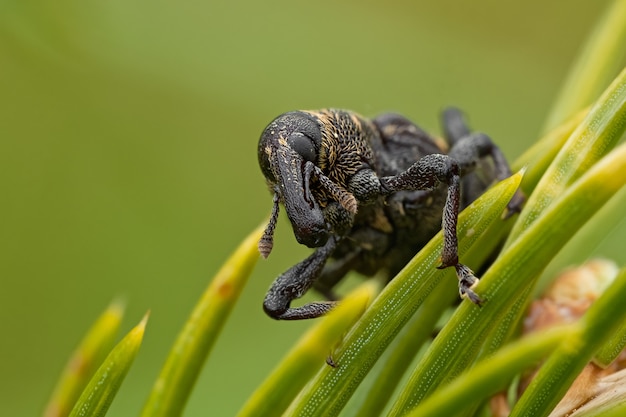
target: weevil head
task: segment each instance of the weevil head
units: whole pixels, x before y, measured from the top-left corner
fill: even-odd
[[[310,176],[311,172],[306,170],[307,163],[316,164],[322,143],[322,133],[319,123],[312,114],[296,111],[283,114],[271,122],[266,128],[260,138],[258,152],[259,163],[262,171],[274,193],[278,196],[275,203],[283,202],[297,241],[309,247],[319,247],[325,244],[329,236],[329,231],[321,207],[311,191]]]

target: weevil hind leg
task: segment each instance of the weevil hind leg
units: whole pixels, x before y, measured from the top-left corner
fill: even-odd
[[[461,110],[454,107],[448,107],[441,113],[441,123],[444,137],[451,147],[453,146],[462,138],[470,134],[470,129]]]
[[[511,170],[502,151],[493,142],[486,134],[478,132],[474,132],[458,141],[451,149],[449,155],[456,160],[461,169],[462,174],[465,175],[473,172],[476,166],[480,163],[482,158],[490,157],[493,162],[494,176],[496,180],[500,181],[511,176]],[[513,197],[507,206],[509,213],[519,212],[524,201],[524,195],[519,189]]]
[[[442,127],[445,137],[451,145],[449,155],[456,160],[460,167],[463,178],[463,206],[467,205],[481,195],[493,179],[500,181],[511,176],[511,170],[502,151],[491,139],[488,135],[480,132],[472,132],[466,122],[463,113],[457,108],[448,108],[442,112]],[[509,215],[520,211],[525,199],[523,193],[518,190],[509,203],[507,207]],[[485,170],[490,172],[491,178],[484,182],[474,171],[479,165]],[[486,157],[490,157],[493,162],[493,166],[490,170],[482,160]]]

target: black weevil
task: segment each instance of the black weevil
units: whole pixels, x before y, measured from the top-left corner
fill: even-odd
[[[268,226],[259,243],[260,252],[264,258],[271,252],[280,203],[283,204],[298,242],[315,249],[314,253],[278,277],[266,295],[264,306],[266,313],[274,319],[292,320],[314,318],[328,312],[335,303],[334,286],[351,270],[370,276],[383,269],[390,279],[442,228],[445,235],[440,268],[454,267],[458,276],[460,293],[479,305],[481,300],[472,288],[478,280],[469,268],[458,261],[456,228],[458,212],[483,193],[493,180],[501,180],[512,174],[502,153],[486,134],[470,131],[459,109],[449,108],[442,113],[442,125],[447,144],[434,138],[401,115],[388,113],[369,120],[353,112],[343,110],[295,111],[280,115],[267,126],[259,141],[258,156],[261,169],[273,194],[273,207]],[[329,299],[291,308],[290,303],[304,294],[312,286]],[[518,193],[509,204],[509,211],[518,211],[524,197]],[[492,165],[482,158],[491,156]]]

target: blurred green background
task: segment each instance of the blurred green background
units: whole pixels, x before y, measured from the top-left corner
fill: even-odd
[[[124,333],[149,309],[152,313],[143,347],[109,414],[117,416],[136,416],[180,327],[209,280],[240,240],[267,216],[272,204],[256,162],[256,143],[263,128],[276,115],[295,108],[346,107],[370,116],[389,110],[400,111],[431,131],[438,132],[438,111],[452,103],[466,110],[474,127],[490,133],[512,160],[535,140],[560,85],[583,40],[608,2],[587,0],[506,2],[496,1],[322,1],[301,3],[283,0],[255,1],[24,1],[0,1],[0,291],[0,415],[31,416],[40,413],[61,368],[86,329],[112,299],[121,294],[128,302]],[[209,360],[187,407],[187,416],[231,416],[309,323],[274,322],[260,309],[263,296],[274,277],[309,253],[294,241],[287,220],[281,216],[273,256],[259,264]],[[620,245],[604,244],[606,254],[625,262]],[[622,233],[612,239],[623,243],[626,234]]]

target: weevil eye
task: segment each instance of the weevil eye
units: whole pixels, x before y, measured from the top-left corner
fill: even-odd
[[[287,145],[306,161],[316,162],[317,158],[317,150],[320,148],[322,140],[322,134],[318,120],[314,115],[306,112],[294,111],[280,115],[266,127],[261,136],[258,148],[258,158],[261,169],[265,177],[270,181],[274,183],[282,179],[276,178],[272,165],[276,163],[275,154],[281,145],[281,138],[286,138]]]
[[[293,132],[287,139],[287,143],[290,147],[307,161],[315,162],[317,158],[316,150],[312,139],[306,136],[300,132]]]

